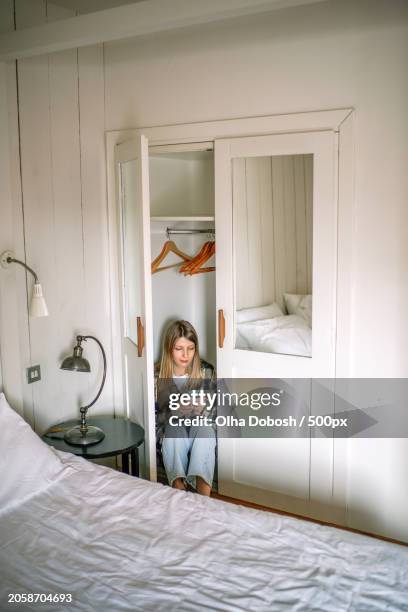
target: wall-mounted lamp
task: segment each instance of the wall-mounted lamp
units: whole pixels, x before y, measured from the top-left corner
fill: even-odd
[[[65,370],[81,372],[91,372],[89,361],[82,356],[83,349],[81,343],[89,339],[94,340],[99,346],[102,352],[103,362],[103,375],[101,384],[98,393],[92,402],[87,405],[80,408],[81,424],[73,428],[66,432],[64,438],[67,443],[78,446],[86,446],[100,442],[105,436],[103,430],[97,427],[88,425],[86,421],[86,414],[88,410],[98,399],[102,391],[106,377],[106,357],[104,349],[100,341],[93,336],[83,336],[77,335],[77,343],[73,350],[73,355],[65,358],[61,364],[60,368]]]
[[[29,309],[29,313],[31,317],[39,317],[48,316],[48,311],[46,303],[42,293],[42,288],[40,283],[39,283],[37,274],[26,264],[22,261],[14,258],[12,253],[9,251],[5,251],[0,257],[0,263],[3,268],[8,268],[12,263],[16,263],[22,266],[34,276],[34,283],[32,296]]]

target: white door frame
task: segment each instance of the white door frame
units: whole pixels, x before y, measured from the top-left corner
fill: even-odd
[[[115,364],[113,379],[115,395],[121,405],[115,407],[117,414],[123,413],[123,382],[120,335],[121,327],[119,263],[118,224],[119,220],[116,199],[114,154],[115,146],[142,134],[147,137],[151,146],[212,141],[223,138],[303,132],[334,131],[339,139],[338,172],[338,260],[336,316],[337,337],[334,372],[335,377],[349,377],[351,369],[351,313],[352,291],[351,277],[352,263],[353,201],[353,149],[352,132],[353,108],[332,110],[267,116],[176,125],[119,130],[106,133],[109,250],[113,351],[113,360]],[[332,493],[340,504],[345,495],[345,481],[343,476],[332,483]],[[333,444],[331,459],[346,462],[346,445]],[[336,446],[340,449],[337,458]]]
[[[155,429],[154,389],[153,371],[148,370],[148,364],[153,362],[152,342],[145,342],[141,350],[138,345],[140,328],[136,329],[136,322],[141,323],[146,337],[152,338],[152,301],[150,255],[150,203],[149,198],[148,143],[144,135],[140,137],[115,146],[116,188],[117,194],[119,223],[118,241],[120,250],[118,274],[121,281],[121,289],[119,293],[121,317],[121,365],[123,377],[122,387],[126,395],[123,404],[127,416],[144,426],[145,434],[144,456],[141,461],[142,471],[152,480],[157,480],[155,442],[156,438]],[[127,293],[128,272],[125,268],[125,259],[124,246],[122,201],[124,196],[121,172],[119,166],[127,162],[134,162],[136,188],[129,195],[130,201],[126,198],[127,207],[136,204],[133,220],[128,229],[130,233],[134,232],[131,242],[132,260],[135,256],[136,269],[131,271],[135,278],[139,278],[140,289],[137,293],[137,303],[129,305],[124,294]],[[129,307],[131,312],[129,321]],[[132,384],[129,380],[132,375]]]

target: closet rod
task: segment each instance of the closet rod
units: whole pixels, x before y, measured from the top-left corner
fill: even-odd
[[[168,228],[166,229],[166,233],[169,237],[170,234],[210,234],[215,235],[215,229],[211,228],[203,229],[197,229],[193,228],[189,229],[185,228],[186,229],[176,229]]]

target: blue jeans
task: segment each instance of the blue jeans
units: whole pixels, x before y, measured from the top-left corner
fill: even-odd
[[[164,465],[169,483],[172,485],[175,479],[180,478],[185,479],[192,487],[196,488],[196,477],[199,476],[211,487],[212,485],[215,463],[215,454],[216,440],[215,433],[212,427],[194,427],[192,426],[187,429],[184,427],[180,427],[178,433],[178,437],[166,437],[166,432],[162,441],[162,453]]]

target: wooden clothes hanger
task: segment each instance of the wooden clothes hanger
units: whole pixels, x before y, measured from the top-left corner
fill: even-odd
[[[159,267],[162,262],[170,252],[171,252],[178,256],[185,262],[190,262],[192,259],[192,257],[181,251],[173,241],[169,240],[164,244],[160,253],[153,261],[151,265],[151,270],[152,274],[167,269],[179,266],[183,264],[183,262],[181,262],[162,267]]]
[[[179,272],[183,272],[184,274],[188,274],[190,270],[191,268],[191,270],[197,265],[198,261],[202,259],[205,255],[209,248],[209,243],[207,240],[202,246],[199,252],[192,258],[191,257],[191,261],[183,264],[180,269]]]
[[[216,267],[207,267],[205,268],[201,268],[192,272],[191,274],[193,275],[194,274],[205,273],[213,271],[217,270],[216,269]]]
[[[190,275],[207,272],[214,271],[216,267],[208,267],[202,268],[202,265],[212,257],[215,253],[215,241],[207,241],[202,247],[198,254],[189,262],[182,265],[179,271],[184,273],[186,275]]]
[[[206,251],[201,256],[198,260],[194,258],[192,263],[195,262],[193,267],[189,270],[189,274],[191,275],[195,274],[208,272],[215,271],[215,266],[205,267],[201,267],[204,263],[210,259],[215,253],[215,241],[209,241]]]

